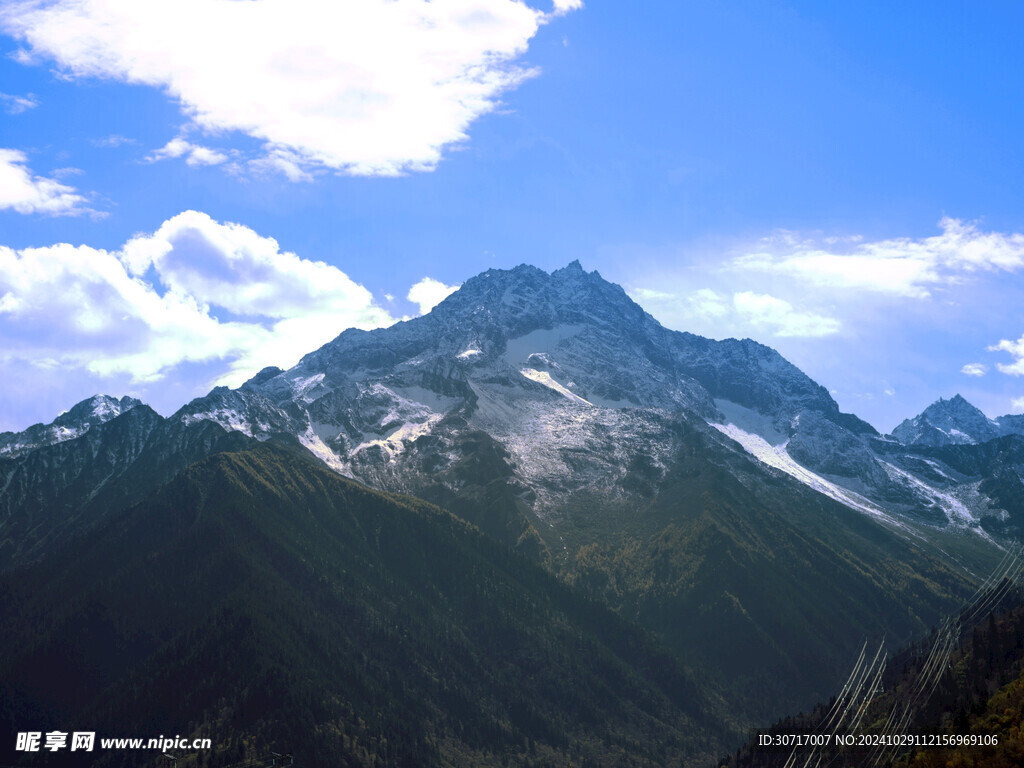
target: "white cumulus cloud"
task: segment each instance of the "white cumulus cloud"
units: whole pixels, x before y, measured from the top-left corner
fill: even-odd
[[[1019,337],[1016,341],[1004,339],[989,347],[989,351],[1001,351],[1009,353],[1014,359],[1013,363],[1006,364],[1002,363],[998,363],[996,367],[1000,372],[1011,375],[1024,375],[1024,336]]]
[[[982,377],[987,373],[988,368],[985,364],[977,363],[970,363],[964,365],[961,369],[961,373],[974,377]]]
[[[798,311],[788,302],[773,296],[746,291],[733,294],[733,306],[737,313],[753,325],[769,329],[778,337],[818,337],[830,335],[839,332],[840,324],[838,320],[813,313]]]
[[[407,295],[408,300],[418,305],[420,314],[426,314],[447,297],[459,289],[459,285],[448,286],[442,282],[429,277],[425,277],[411,287]]]
[[[582,8],[583,4],[582,0],[553,0],[554,12],[557,15],[562,15]]]
[[[0,360],[85,371],[98,376],[128,375],[135,383],[156,381],[181,364],[219,362],[218,383],[237,385],[266,365],[292,365],[302,354],[324,344],[347,327],[372,328],[390,324],[394,319],[376,303],[369,292],[335,267],[281,250],[277,242],[241,225],[218,223],[205,214],[189,210],[165,222],[155,233],[136,236],[117,252],[66,244],[19,250],[0,248]]]
[[[387,175],[434,168],[446,147],[466,139],[470,124],[499,105],[501,96],[535,72],[518,62],[542,23],[582,6],[580,0],[555,0],[548,13],[518,0],[273,0],[234,2],[223,0],[24,0],[0,7],[0,27],[27,46],[18,61],[54,60],[69,78],[98,77],[160,88],[179,103],[192,126],[212,132],[238,131],[261,140],[270,163],[298,178],[316,167],[362,175]]]
[[[784,233],[765,239],[757,250],[733,260],[733,267],[743,270],[771,273],[803,280],[822,287],[852,289],[916,298],[927,298],[935,285],[954,283],[966,274],[977,272],[1016,271],[1024,267],[1024,234],[1012,233],[982,232],[976,224],[946,217],[939,222],[941,234],[924,238],[897,238],[866,242],[859,238],[853,238],[844,243],[831,238],[815,241]]]
[[[10,209],[23,214],[39,213],[53,215],[73,215],[89,212],[85,205],[87,199],[72,188],[53,179],[34,175],[27,165],[27,156],[18,150],[0,148],[0,210]]]
[[[181,137],[177,137],[168,142],[165,146],[151,153],[146,159],[152,163],[163,159],[184,157],[187,165],[192,166],[203,166],[216,165],[226,162],[229,158],[227,154],[207,147],[191,143]]]

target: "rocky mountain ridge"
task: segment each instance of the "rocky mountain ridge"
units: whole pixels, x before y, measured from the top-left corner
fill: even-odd
[[[61,414],[50,424],[35,424],[20,432],[0,432],[0,457],[13,457],[39,448],[74,439],[83,435],[91,428],[102,424],[141,404],[140,400],[126,395],[119,399],[99,394],[80,402],[67,411]]]
[[[560,540],[550,529],[582,493],[628,505],[652,493],[678,450],[680,426],[712,427],[725,443],[734,441],[763,466],[782,472],[848,506],[897,527],[907,525],[1006,533],[1017,525],[982,486],[989,478],[960,473],[939,458],[917,456],[921,448],[980,444],[1000,436],[1024,434],[1024,416],[990,420],[960,396],[937,402],[884,437],[854,415],[842,413],[828,392],[772,349],[748,339],[717,341],[665,328],[613,284],[575,262],[550,274],[525,264],[510,270],[489,270],[471,279],[426,315],[371,332],[349,329],[287,370],[266,368],[236,390],[220,387],[184,406],[168,420],[182,429],[209,422],[259,440],[290,434],[335,471],[378,488],[417,495],[458,509],[491,534],[537,553]],[[99,396],[81,403],[49,425],[0,436],[0,458],[14,458],[38,448],[69,441],[140,403]],[[493,511],[488,519],[474,511],[485,497]]]
[[[905,420],[893,430],[892,435],[905,445],[937,446],[981,443],[1011,434],[1024,435],[1024,416],[1007,415],[994,419],[989,418],[958,394],[948,400],[940,399],[926,408],[923,412],[914,418]]]
[[[470,280],[427,315],[379,331],[347,331],[287,371],[266,370],[232,394],[224,391],[185,407],[186,418],[208,418],[261,439],[278,430],[292,433],[332,468],[374,486],[419,494],[441,503],[462,490],[456,474],[467,458],[463,438],[478,433],[495,442],[495,480],[504,484],[507,502],[528,522],[510,525],[520,535],[540,519],[540,535],[580,492],[631,503],[638,487],[656,485],[677,447],[672,424],[713,425],[762,463],[782,471],[853,508],[899,525],[953,526],[987,535],[982,522],[1004,515],[980,489],[982,478],[964,478],[896,451],[869,424],[841,411],[826,390],[770,348],[748,339],[716,341],[664,328],[616,286],[575,263],[549,274],[530,266],[488,271]],[[983,443],[989,421],[961,398],[948,402],[947,434],[954,420]],[[908,437],[902,442],[911,448],[929,444]]]
[[[645,453],[650,472],[660,473],[674,446],[669,423],[681,417],[700,424],[726,421],[720,406],[746,408],[786,432],[801,413],[809,412],[859,436],[876,434],[870,426],[841,411],[826,391],[773,350],[750,340],[715,341],[665,329],[620,289],[575,263],[549,274],[527,265],[506,271],[490,270],[470,280],[426,316],[375,331],[348,330],[288,371],[266,370],[234,392],[221,390],[186,406],[179,414],[186,419],[209,419],[259,438],[281,430],[291,432],[334,469],[375,486],[415,493],[459,463],[461,436],[479,430],[498,442],[532,512],[542,517],[555,513],[568,494],[586,488],[617,495],[631,458]]]

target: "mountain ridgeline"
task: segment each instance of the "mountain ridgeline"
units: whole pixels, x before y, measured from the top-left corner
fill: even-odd
[[[948,400],[941,399],[929,406],[919,416],[903,421],[893,432],[893,436],[906,445],[936,446],[983,443],[1007,435],[1024,435],[1024,416],[1009,415],[994,419],[988,418],[959,394]]]
[[[828,392],[773,350],[748,339],[717,341],[666,329],[613,284],[575,263],[549,274],[528,265],[476,275],[427,315],[375,331],[348,330],[289,369],[267,368],[235,390],[219,387],[165,419],[135,400],[93,397],[50,424],[0,436],[0,561],[3,607],[13,617],[3,631],[6,718],[17,727],[46,711],[107,724],[215,734],[228,746],[215,757],[222,765],[257,748],[290,749],[302,731],[311,733],[308,764],[538,765],[702,765],[747,730],[832,696],[867,639],[895,647],[919,637],[970,595],[1024,528],[1024,441],[1014,416],[991,421],[959,397],[938,403],[886,436],[839,408]],[[68,684],[27,671],[60,658],[92,671]],[[139,681],[191,679],[193,672],[210,681],[160,697]]]

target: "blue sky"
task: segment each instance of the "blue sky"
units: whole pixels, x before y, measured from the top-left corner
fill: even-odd
[[[645,2],[631,4],[496,0],[352,0],[201,0],[0,2],[0,429],[21,429],[97,392],[138,395],[165,414],[219,382],[235,385],[263,364],[289,365],[348,326],[373,327],[425,311],[447,291],[483,269],[529,263],[551,270],[575,259],[621,285],[666,326],[720,338],[749,336],[774,347],[831,390],[840,404],[886,431],[939,397],[959,392],[991,415],[1024,411],[1024,150],[1024,62],[1018,53],[1024,10],[1017,3]]]

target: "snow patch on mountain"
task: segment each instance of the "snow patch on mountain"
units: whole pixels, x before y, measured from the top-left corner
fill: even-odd
[[[344,476],[352,478],[353,476],[349,465],[340,458],[327,444],[321,435],[315,429],[311,423],[303,433],[298,435],[298,441],[314,455],[335,471]]]
[[[923,457],[921,460],[929,466],[940,476],[952,482],[953,480],[941,467],[938,462]]]
[[[437,422],[443,417],[439,414],[431,414],[423,421],[418,423],[412,422],[406,422],[383,438],[364,442],[360,444],[350,451],[350,457],[354,458],[360,452],[373,447],[379,447],[388,457],[390,461],[394,461],[396,457],[404,451],[408,444],[413,442],[420,437],[429,433]]]
[[[918,494],[928,499],[944,512],[950,525],[956,527],[972,530],[987,539],[992,538],[979,526],[979,520],[961,500],[951,493],[940,490],[925,483],[914,475],[899,468],[890,463],[886,463],[887,469],[910,485]]]
[[[785,441],[787,436],[778,426],[773,418],[746,407],[725,399],[715,399],[714,404],[725,418],[725,423],[735,426],[744,432],[759,436],[763,438],[772,445],[776,445]]]
[[[405,412],[427,413],[431,412],[444,413],[453,409],[461,402],[457,399],[443,395],[421,386],[413,385],[411,386],[393,386],[390,390],[399,400]]]
[[[111,420],[139,405],[141,401],[131,397],[125,397],[118,399],[104,395],[96,395],[77,404],[70,409],[62,413],[50,424],[36,424],[19,433],[4,432],[0,434],[0,457],[13,457],[33,450],[37,448],[73,440],[83,436],[92,428]]]
[[[245,416],[236,410],[227,408],[216,408],[207,411],[182,414],[180,418],[183,425],[187,426],[203,420],[213,421],[228,430],[240,432],[250,437],[259,437],[258,430],[254,430],[253,426]]]
[[[308,393],[315,388],[322,385],[325,378],[325,373],[321,372],[311,376],[295,378],[291,383],[294,398],[307,402],[312,402],[315,398],[309,397]]]
[[[120,403],[117,401],[102,395],[97,395],[92,398],[92,415],[102,422],[107,421],[119,415],[123,410]]]
[[[718,424],[712,423],[711,426],[738,443],[751,455],[761,462],[784,472],[811,488],[853,509],[883,520],[906,530],[906,526],[860,495],[839,486],[800,465],[790,457],[786,449],[787,443],[772,446],[760,435],[748,432],[733,424]]]
[[[527,368],[520,369],[520,374],[533,381],[541,384],[560,394],[573,402],[589,406],[594,406],[589,401],[577,395],[553,379],[548,371],[539,371]]]
[[[605,433],[614,429],[607,418],[615,413],[596,409],[582,409],[566,404],[555,409],[538,407],[537,403],[525,404],[518,412],[519,422],[500,432],[491,427],[495,435],[509,452],[520,475],[536,494],[534,509],[542,518],[554,511],[574,490],[591,485],[608,485],[615,472],[609,472],[607,465],[614,461],[613,450],[596,462],[593,449],[598,433]]]

